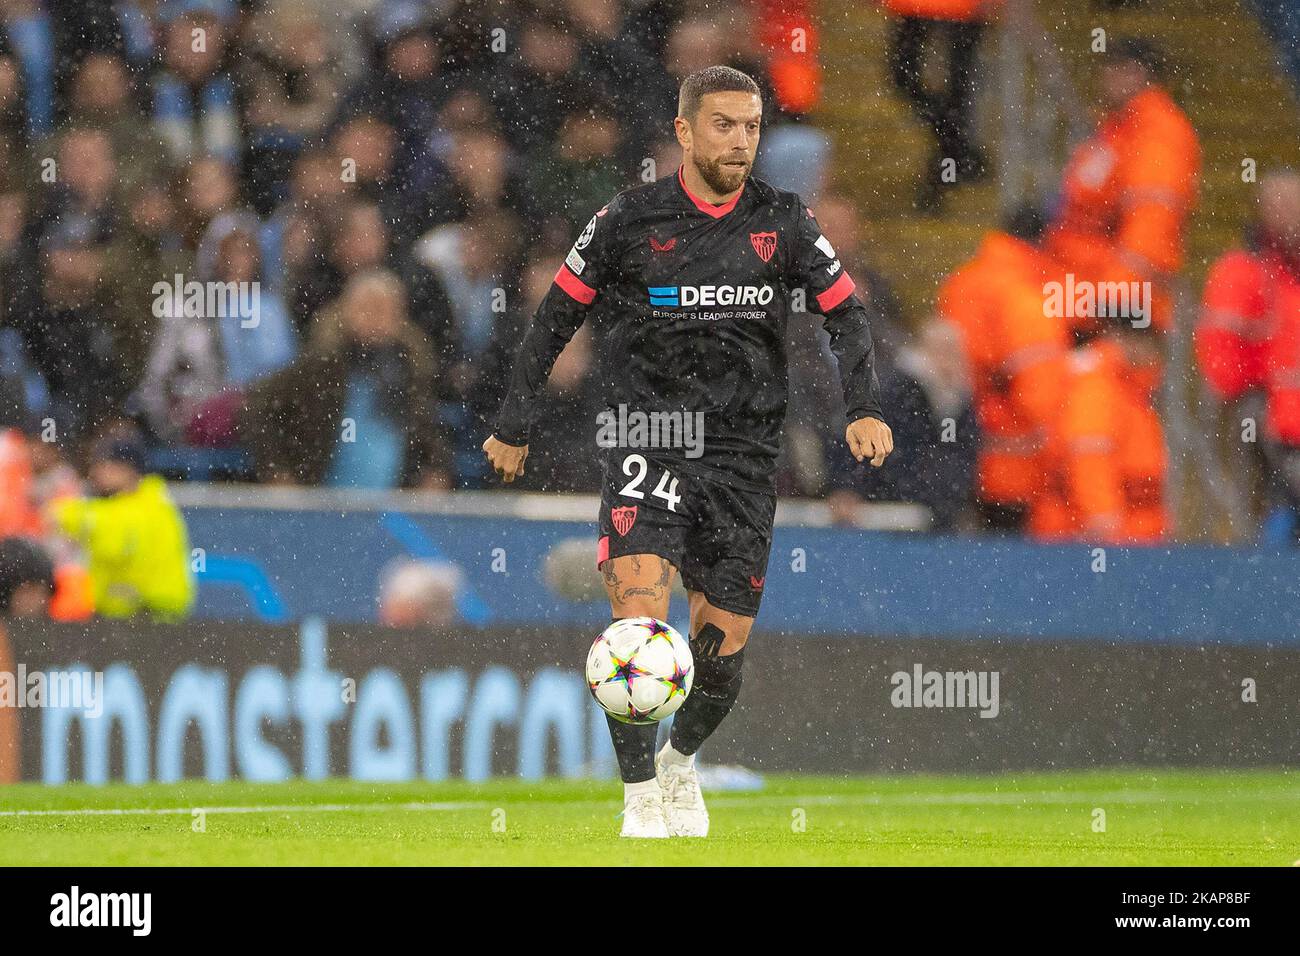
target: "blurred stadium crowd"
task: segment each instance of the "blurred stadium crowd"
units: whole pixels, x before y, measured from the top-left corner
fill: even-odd
[[[843,521],[866,498],[922,502],[940,530],[986,529],[1105,541],[1157,541],[1166,536],[1165,455],[1155,398],[1170,313],[1166,281],[1180,269],[1201,166],[1196,133],[1161,82],[1158,50],[1142,41],[1117,42],[1102,63],[1099,125],[1068,162],[1053,211],[1017,210],[940,289],[934,316],[905,318],[886,278],[873,269],[858,206],[836,188],[830,136],[815,123],[822,83],[811,0],[600,0],[457,2],[443,0],[4,0],[0,15],[0,537],[48,537],[53,527],[93,552],[84,514],[54,504],[78,499],[85,474],[100,505],[128,495],[153,528],[180,522],[152,476],[343,487],[452,489],[490,486],[478,448],[499,400],[514,347],[581,225],[618,190],[676,169],[670,122],[681,78],[717,61],[743,68],[764,86],[767,115],[756,175],[803,194],[867,299],[880,349],[879,369],[899,452],[879,474],[855,468],[843,447],[834,370],[815,314],[796,316],[791,329],[792,404],[780,491],[827,499]],[[1209,383],[1223,402],[1258,408],[1273,497],[1294,511],[1300,486],[1300,186],[1284,173],[1263,182],[1259,227],[1212,270],[1196,346]],[[937,212],[945,191],[990,171],[969,124],[982,22],[993,4],[962,0],[884,0],[893,22],[888,60],[897,90],[935,134],[917,214]],[[584,328],[555,366],[523,488],[591,492],[599,486],[594,440],[602,377],[599,336]],[[1074,289],[1136,283],[1134,300],[1098,306],[1075,300]],[[922,42],[932,34],[950,46],[942,87],[931,87]],[[194,282],[242,290],[221,309],[187,305]],[[150,607],[165,618],[193,599],[177,577]],[[1060,281],[1064,312],[1049,316],[1044,290]],[[112,605],[112,588],[91,578],[95,606]],[[184,547],[181,525],[163,534],[162,549]],[[957,180],[942,176],[943,158],[956,159]]]

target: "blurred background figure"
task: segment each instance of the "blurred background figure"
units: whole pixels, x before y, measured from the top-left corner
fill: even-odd
[[[959,329],[961,347],[971,372],[975,407],[981,435],[977,465],[977,499],[982,524],[990,531],[1019,533],[1026,529],[1035,496],[1042,490],[1044,474],[1051,468],[1046,448],[1064,400],[1064,363],[1070,342],[1064,322],[1045,314],[1043,285],[1054,272],[1052,261],[1039,247],[1045,223],[1036,209],[1027,207],[1010,216],[1004,226],[985,235],[974,258],[946,277],[937,294],[937,311]]]
[[[980,438],[973,405],[970,374],[961,345],[961,332],[952,323],[933,317],[918,330],[914,344],[900,347],[894,365],[881,376],[881,403],[892,409],[890,416],[896,450],[879,469],[853,460],[842,440],[831,456],[832,468],[830,504],[833,522],[852,523],[852,508],[863,500],[908,502],[927,506],[932,516],[931,531],[951,532],[970,522],[975,496],[975,467]]]
[[[584,537],[572,537],[559,540],[546,554],[543,570],[543,577],[547,586],[552,592],[566,600],[578,602],[599,601],[605,594],[602,579],[591,558],[590,541]],[[685,592],[678,579],[674,584],[674,594]]]
[[[0,538],[14,540],[36,549],[51,566],[53,591],[48,610],[49,617],[58,620],[85,620],[93,612],[93,593],[83,554],[78,546],[64,538],[50,520],[49,509],[54,502],[82,495],[82,482],[75,470],[64,458],[60,445],[48,434],[42,434],[44,427],[0,388]]]
[[[1283,477],[1289,448],[1300,444],[1300,383],[1297,379],[1297,356],[1300,352],[1300,331],[1295,318],[1300,305],[1296,292],[1300,287],[1300,172],[1286,169],[1264,173],[1259,179],[1257,208],[1240,245],[1216,259],[1207,274],[1195,336],[1196,359],[1215,410],[1229,465],[1251,502],[1267,500],[1273,509],[1265,526],[1265,539],[1275,542],[1290,541],[1296,523],[1294,494]],[[1264,497],[1259,494],[1261,479],[1270,487]]]
[[[238,107],[236,82],[229,69],[227,54],[237,11],[233,0],[173,0],[159,5],[163,68],[152,77],[154,124],[174,162],[209,154],[228,162],[238,161],[242,147],[241,125]]]
[[[1225,407],[1230,444],[1242,449],[1230,459],[1240,468],[1245,467],[1247,483],[1256,447],[1263,455],[1268,511],[1263,540],[1276,545],[1294,543],[1300,523],[1300,174],[1290,168],[1262,175],[1258,187],[1258,211],[1242,247],[1228,252],[1214,263],[1206,282],[1196,340],[1197,357],[1211,392]]]
[[[102,131],[87,127],[73,127],[60,139],[58,161],[64,175],[53,191],[39,226],[39,293],[32,312],[25,317],[25,337],[32,356],[50,389],[52,406],[65,434],[78,437],[93,434],[119,410],[126,394],[125,369],[131,365],[122,348],[127,307],[113,281],[112,245],[123,213],[117,198],[117,164],[109,137]]]
[[[612,104],[593,88],[586,102],[562,117],[557,138],[553,144],[533,156],[527,175],[527,188],[541,219],[540,235],[554,242],[564,243],[564,238],[578,235],[594,209],[600,208],[622,188],[623,177],[608,158],[618,151],[621,132]]]
[[[892,23],[887,55],[894,86],[907,98],[918,119],[931,129],[935,147],[926,161],[916,200],[917,208],[923,212],[935,212],[947,191],[958,185],[983,179],[989,170],[985,154],[974,141],[972,132],[978,50],[988,13],[997,6],[997,0],[884,0],[884,8],[897,19]],[[928,81],[930,55],[943,56],[944,82],[935,89]],[[950,175],[945,175],[944,161],[951,161]],[[938,48],[927,53],[927,44]]]
[[[244,45],[239,58],[237,75],[246,106],[244,120],[249,132],[242,163],[247,198],[258,215],[267,215],[286,198],[292,166],[305,144],[324,133],[335,112],[340,87],[331,39],[321,21],[321,12],[309,0],[279,0],[251,16],[243,32]]]
[[[108,136],[114,156],[119,159],[116,175],[120,191],[127,192],[167,174],[165,143],[155,127],[140,121],[139,107],[129,72],[130,68],[121,55],[111,50],[99,50],[90,53],[77,65],[70,78],[65,123],[75,127],[89,127],[101,130]],[[41,150],[46,155],[52,155],[52,143]]]
[[[1035,498],[1031,526],[1041,539],[1072,538],[1118,544],[1154,544],[1168,533],[1169,518],[1166,509],[1167,452],[1161,423],[1153,400],[1162,372],[1162,351],[1155,327],[1136,328],[1127,316],[1108,318],[1104,325],[1069,355],[1066,363],[1064,407],[1049,446],[1050,469],[1044,477],[1044,491]]]
[[[1100,116],[1094,134],[1075,148],[1062,174],[1058,211],[1046,236],[1046,248],[1060,263],[1061,273],[1089,283],[1151,283],[1150,319],[1158,329],[1168,330],[1171,320],[1168,281],[1184,262],[1187,223],[1197,200],[1202,151],[1196,131],[1161,81],[1164,74],[1164,55],[1155,44],[1139,38],[1111,40],[1096,80]],[[1076,317],[1076,326],[1088,324],[1088,317]]]
[[[406,289],[393,272],[375,268],[350,278],[338,299],[318,312],[307,347],[292,364],[252,386],[238,427],[242,440],[253,452],[259,477],[270,482],[372,488],[420,487],[441,489],[449,485],[450,451],[433,407],[437,363],[426,339],[407,316]]]
[[[161,477],[147,472],[145,445],[137,432],[128,426],[119,426],[97,441],[90,454],[89,476],[93,497],[62,498],[52,503],[48,510],[55,527],[82,547],[88,562],[95,614],[112,618],[143,616],[159,621],[176,621],[186,618],[196,597],[190,550],[184,519],[172,500]]]
[[[457,607],[458,595],[464,584],[464,575],[460,568],[449,562],[403,559],[393,563],[381,573],[378,616],[381,625],[396,628],[435,628],[448,627],[461,622]]]
[[[55,588],[53,564],[40,546],[29,540],[18,538],[0,538],[0,618],[40,618],[48,615]]]
[[[456,471],[463,486],[480,486],[486,477],[478,437],[499,402],[527,318],[518,290],[519,225],[517,218],[503,211],[484,210],[463,220],[438,227],[426,234],[415,247],[411,267],[426,271],[419,288],[425,295],[426,318],[440,362],[439,394],[445,401],[443,416],[454,445]]]
[[[236,440],[235,420],[245,389],[288,364],[297,354],[297,337],[285,305],[270,282],[263,282],[258,236],[261,226],[252,212],[227,212],[214,219],[201,242],[195,266],[197,281],[233,290],[218,315],[209,314],[206,305],[196,310],[172,295],[162,317],[138,394],[138,405],[155,434],[168,441],[210,446],[228,446]]]

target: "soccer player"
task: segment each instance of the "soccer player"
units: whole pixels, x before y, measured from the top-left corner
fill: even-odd
[[[493,434],[482,445],[493,468],[507,483],[524,473],[532,408],[557,357],[591,311],[606,326],[609,404],[625,420],[703,424],[702,439],[690,426],[667,429],[679,444],[647,439],[645,428],[618,429],[627,439],[604,453],[605,480],[599,516],[598,567],[603,575],[614,619],[643,616],[666,620],[673,575],[680,573],[689,598],[695,686],[674,720],[668,744],[655,757],[656,726],[608,721],[625,789],[623,837],[707,836],[709,823],[693,757],[730,711],[741,688],[744,648],[762,597],[775,512],[774,473],[788,394],[784,337],[790,309],[806,306],[822,314],[838,364],[847,413],[846,441],[855,458],[880,466],[892,449],[892,435],[882,416],[866,312],[832,248],[801,198],[751,177],[763,106],[754,79],[729,67],[713,66],[689,76],[681,85],[675,129],[684,159],[673,175],[622,192],[592,217],[568,254],[522,342]]]

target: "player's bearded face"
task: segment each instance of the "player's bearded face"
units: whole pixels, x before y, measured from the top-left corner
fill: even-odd
[[[758,96],[742,92],[720,92],[705,96],[691,126],[691,160],[704,182],[713,190],[722,194],[732,193],[740,188],[751,171],[758,144],[762,107]]]
[[[711,159],[696,155],[694,161],[701,178],[716,192],[725,194],[738,190],[749,174],[753,158],[742,152],[731,152],[719,157]]]

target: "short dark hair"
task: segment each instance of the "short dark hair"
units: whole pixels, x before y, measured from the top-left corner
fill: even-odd
[[[706,95],[719,92],[744,92],[761,96],[761,91],[757,83],[750,76],[739,70],[723,65],[714,65],[691,74],[682,83],[679,94],[678,116],[691,120],[699,110],[702,98]]]
[[[30,540],[13,537],[0,539],[0,616],[7,616],[10,611],[13,594],[24,585],[34,583],[41,584],[50,592],[55,591],[55,583],[53,563],[42,547]]]

